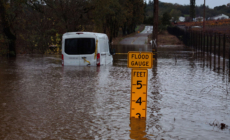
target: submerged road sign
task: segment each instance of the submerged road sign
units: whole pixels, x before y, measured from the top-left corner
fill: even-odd
[[[147,92],[148,74],[148,70],[146,69],[132,69],[131,87],[131,100],[130,113],[130,117],[133,118],[146,118],[147,102]]]
[[[152,68],[153,64],[153,53],[151,52],[128,52],[128,67],[131,68],[143,68],[147,69],[148,68]]]

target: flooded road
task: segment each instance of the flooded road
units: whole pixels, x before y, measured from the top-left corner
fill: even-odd
[[[124,38],[120,43],[120,44],[125,45],[131,45],[129,44],[136,45],[141,45],[148,44],[148,34],[149,36],[152,32],[153,28],[153,26],[145,26],[145,28],[141,33],[137,34],[133,35],[135,36]]]
[[[229,139],[230,135],[230,105],[229,80],[228,71],[220,66],[215,68],[210,60],[208,56],[204,58],[202,54],[194,52],[188,48],[179,47],[171,48],[158,48],[158,59],[154,63],[154,67],[148,70],[148,92],[147,115],[146,120],[133,119],[129,119],[130,107],[131,69],[127,68],[127,60],[125,55],[114,56],[114,63],[112,66],[90,67],[62,67],[61,62],[61,56],[19,56],[15,59],[11,59],[1,58],[0,65],[0,139],[9,140],[54,139],[160,139],[198,139],[202,140],[207,139]],[[132,46],[123,46],[123,49],[117,50],[125,52],[131,49],[144,51],[150,49],[146,46],[138,47],[134,49]],[[228,125],[221,129],[221,123]]]

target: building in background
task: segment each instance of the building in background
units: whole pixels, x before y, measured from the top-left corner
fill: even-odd
[[[227,7],[230,7],[230,3],[229,4],[228,2]]]
[[[197,17],[193,20],[196,22],[200,22],[203,21],[203,17],[199,17],[201,16]]]
[[[210,18],[212,20],[218,20],[225,19],[229,19],[229,16],[228,16],[224,14],[220,14],[222,15],[218,15]]]
[[[180,16],[179,18],[179,22],[185,22],[185,17]]]

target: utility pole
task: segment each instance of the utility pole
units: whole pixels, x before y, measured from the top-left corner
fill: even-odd
[[[205,14],[205,0],[204,1],[204,8],[203,21],[203,31],[205,31],[205,19],[206,21]]]
[[[153,26],[152,41],[152,51],[155,55],[156,56],[157,49],[158,39],[158,0],[154,0],[154,4],[153,17],[154,15],[153,20]]]
[[[191,19],[189,20],[193,21],[193,20],[196,16],[195,10],[195,6],[196,0],[190,0],[190,17]]]

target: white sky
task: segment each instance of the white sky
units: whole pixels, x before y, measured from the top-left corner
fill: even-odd
[[[225,4],[230,3],[230,0],[205,0],[206,2],[206,6],[207,4],[210,8],[214,8],[216,6],[227,5]],[[173,3],[173,4],[176,3],[183,5],[188,5],[190,4],[190,0],[158,0],[162,2]],[[196,5],[201,6],[199,5],[204,4],[204,0],[196,0]],[[148,2],[150,0],[145,0]],[[154,0],[151,0],[152,1]]]

